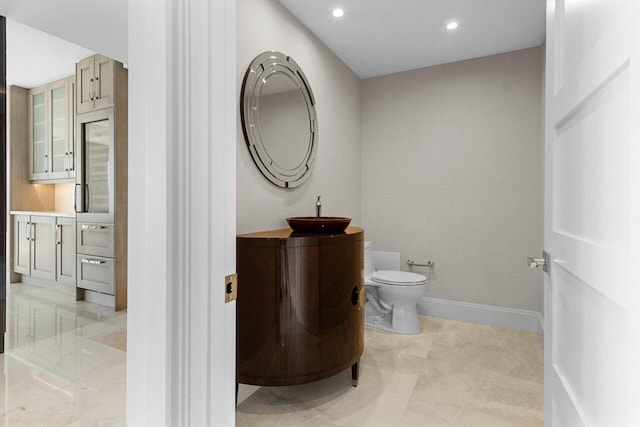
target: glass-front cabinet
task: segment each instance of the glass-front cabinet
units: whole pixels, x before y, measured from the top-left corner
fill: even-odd
[[[32,90],[30,94],[30,110],[31,124],[30,133],[31,137],[30,164],[30,168],[31,180],[47,179],[49,170],[48,157],[47,130],[46,120],[47,114],[46,102],[47,94],[46,87]]]
[[[74,132],[74,77],[70,77],[30,90],[30,144],[30,181],[54,180],[58,182],[75,179]]]

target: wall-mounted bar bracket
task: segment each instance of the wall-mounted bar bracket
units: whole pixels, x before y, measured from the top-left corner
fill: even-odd
[[[432,268],[434,263],[432,262],[434,261],[428,261],[424,263],[418,263],[411,259],[410,259],[408,260],[407,261],[407,265],[411,267],[415,266],[416,267],[423,267]]]

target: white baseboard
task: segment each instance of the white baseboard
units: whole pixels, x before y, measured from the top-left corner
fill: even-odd
[[[534,332],[543,333],[543,328],[542,317],[540,313],[535,311],[515,309],[472,303],[455,301],[435,298],[424,297],[417,303],[418,314],[468,322],[484,324],[501,327],[506,327]]]

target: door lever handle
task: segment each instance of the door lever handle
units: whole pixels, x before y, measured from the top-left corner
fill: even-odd
[[[528,264],[530,268],[537,268],[546,264],[546,262],[544,258],[540,258],[528,257],[527,260]]]
[[[547,252],[543,252],[543,256],[542,258],[534,257],[527,257],[527,263],[530,268],[534,269],[539,267],[543,267],[542,268],[544,272],[548,272],[549,270],[549,263],[550,265],[549,255]]]

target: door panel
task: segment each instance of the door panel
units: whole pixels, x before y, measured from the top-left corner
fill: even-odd
[[[32,242],[31,249],[31,276],[55,281],[56,268],[55,233],[55,217],[51,217],[31,216],[31,223]]]
[[[75,91],[76,89],[75,76],[69,78],[68,87],[69,112],[68,129],[69,136],[67,149],[68,155],[68,160],[67,162],[69,178],[75,178],[76,174],[75,173],[75,130],[76,100]]]
[[[113,223],[115,216],[114,193],[115,185],[114,166],[115,143],[114,136],[113,109],[106,109],[79,115],[77,119],[78,150],[79,162],[77,162],[80,186],[80,200],[77,219],[81,221],[107,223]]]
[[[56,282],[75,285],[76,265],[76,233],[75,220],[71,218],[65,218],[57,217],[56,242],[56,249],[57,257]]]
[[[77,285],[79,288],[86,289],[112,295],[115,293],[115,268],[114,259],[84,255],[77,255]]]
[[[94,110],[94,58],[90,57],[78,62],[76,66],[76,81],[77,87],[76,96],[77,100],[76,102],[77,114]]]
[[[29,238],[30,218],[29,216],[21,215],[14,215],[14,231],[13,235],[14,261],[13,271],[20,274],[30,275],[31,270],[31,242]]]
[[[68,170],[68,141],[70,137],[68,124],[70,117],[69,118],[68,80],[65,80],[51,84],[48,88],[48,94],[50,101],[50,107],[48,113],[48,122],[51,145],[51,167],[49,175],[49,179],[63,179],[69,177]]]
[[[35,89],[30,92],[29,102],[30,134],[30,180],[47,179],[49,170],[48,146],[47,142],[48,138],[48,131],[46,122],[47,118],[47,95],[46,87]]]
[[[77,228],[77,245],[78,253],[98,256],[115,257],[115,224],[89,223],[78,223]]]
[[[557,62],[556,71],[559,78],[556,82],[560,87],[567,83],[572,77],[582,61],[591,54],[603,36],[611,30],[611,24],[620,14],[628,4],[628,0],[607,0],[592,1],[589,6],[580,5],[576,0],[557,1],[558,20],[557,25],[561,26],[562,31],[556,39]]]
[[[633,317],[635,276],[632,272],[633,231],[640,225],[632,211],[633,195],[640,189],[634,177],[633,145],[637,143],[632,137],[639,110],[633,100],[638,94],[638,66],[633,62],[632,40],[640,35],[632,18],[633,1],[629,0],[599,0],[588,2],[569,0],[547,0],[547,78],[545,247],[551,256],[550,273],[545,276],[545,426],[629,426],[634,399],[632,391]]]
[[[97,55],[95,58],[95,82],[96,86],[95,103],[94,109],[99,109],[111,107],[114,105],[114,61],[102,55]]]
[[[88,212],[102,214],[109,213],[109,189],[110,185],[109,176],[109,153],[110,149],[109,138],[109,124],[108,120],[101,120],[85,124],[84,137],[84,162],[85,186],[87,204],[86,208]]]

